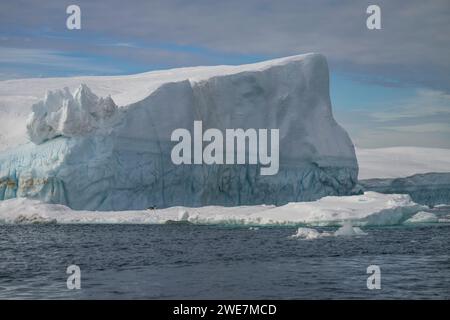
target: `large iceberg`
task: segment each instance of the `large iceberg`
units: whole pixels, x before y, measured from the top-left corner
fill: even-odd
[[[6,148],[0,155],[0,199],[25,197],[66,205],[74,209],[103,210],[141,209],[151,207],[185,206],[270,204],[280,205],[293,201],[310,201],[329,195],[349,195],[357,181],[358,167],[352,142],[345,131],[337,124],[332,115],[329,93],[329,74],[326,58],[317,54],[306,54],[248,65],[188,68],[152,72],[134,76],[77,78],[61,79],[56,82],[69,89],[55,90],[55,79],[21,80],[33,88],[34,95],[46,88],[54,90],[32,107],[32,114],[27,123],[27,132],[31,142]],[[260,165],[174,165],[169,154],[175,143],[171,141],[171,133],[180,127],[192,131],[195,120],[202,121],[204,130],[214,128],[224,131],[229,128],[256,128],[279,129],[279,173],[271,176],[260,175]],[[8,81],[4,86],[14,88],[20,87],[17,82]],[[87,84],[77,88],[82,79]]]

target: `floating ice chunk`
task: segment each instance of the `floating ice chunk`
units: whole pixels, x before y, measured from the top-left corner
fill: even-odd
[[[111,97],[101,98],[97,97],[86,85],[81,84],[73,96],[67,87],[62,90],[48,91],[43,101],[38,102],[32,106],[32,112],[27,121],[27,133],[31,141],[36,144],[40,144],[46,141],[59,136],[65,136],[70,137],[80,135],[84,135],[99,127],[102,121],[111,117],[117,111],[117,107]]]
[[[333,234],[326,232],[320,232],[315,229],[312,228],[300,227],[295,234],[290,237],[294,238],[298,238],[302,239],[309,240],[320,238],[328,236],[330,236]]]
[[[358,227],[353,227],[351,223],[350,222],[346,222],[333,234],[336,236],[347,236],[364,235],[368,235]]]
[[[327,232],[320,232],[315,229],[311,228],[302,227],[298,228],[297,233],[290,237],[309,240],[332,236],[347,236],[364,235],[368,235],[358,227],[353,227],[350,223],[346,223],[341,227],[337,231],[333,233]]]
[[[434,223],[439,222],[439,220],[437,216],[433,213],[429,212],[421,211],[419,212],[404,222],[407,223]]]
[[[300,229],[299,227],[297,231],[294,235],[290,236],[294,238],[311,239],[315,239],[319,237],[320,237],[320,233],[316,230],[311,228],[306,228],[301,227]]]

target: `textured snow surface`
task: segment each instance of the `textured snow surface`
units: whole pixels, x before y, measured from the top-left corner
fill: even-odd
[[[171,221],[178,221],[202,224],[262,225],[306,225],[313,226],[344,225],[335,235],[360,235],[364,233],[356,226],[379,225],[393,225],[402,223],[426,207],[418,205],[411,201],[409,197],[404,195],[385,195],[367,191],[364,195],[336,197],[330,196],[310,203],[292,203],[278,207],[261,205],[232,207],[210,206],[196,208],[182,207],[174,207],[163,209],[154,209],[150,210],[105,212],[95,211],[75,211],[63,205],[47,204],[40,201],[22,198],[11,199],[0,202],[0,221],[4,223],[94,223],[118,223],[159,224]],[[310,238],[323,235],[309,229],[301,229],[297,237]]]
[[[76,91],[73,96],[67,87],[62,90],[48,91],[43,101],[33,105],[31,114],[27,122],[27,133],[31,141],[38,144],[59,136],[72,137],[86,135],[103,125],[103,122],[115,115],[117,110],[117,107],[111,97],[99,98],[83,83]]]
[[[429,173],[450,172],[450,149],[411,147],[393,147],[389,148],[369,149],[355,148],[359,166],[359,179],[388,178],[398,178],[411,176],[416,174]]]
[[[15,126],[26,128],[25,123],[17,120],[23,109],[22,102],[45,97],[45,90],[68,89],[54,92],[32,108],[34,113],[28,123],[29,135],[34,142],[17,146],[22,140],[16,137],[19,133],[13,130],[14,144],[1,125],[0,132],[5,137],[4,151],[0,153],[0,199],[19,197],[35,198],[46,202],[65,204],[74,209],[101,210],[143,209],[151,207],[223,205],[272,204],[279,205],[294,201],[311,201],[327,195],[349,195],[356,182],[358,169],[353,145],[347,134],[333,119],[329,94],[329,74],[326,59],[319,54],[306,54],[249,65],[187,68],[151,72],[132,76],[17,80],[0,82],[0,110],[17,111],[18,117],[2,116],[2,123],[14,118]],[[174,143],[170,139],[171,133],[178,128],[185,128],[191,131],[195,120],[203,120],[203,129],[254,128],[280,129],[280,171],[275,176],[259,176],[260,168],[255,165],[174,165],[169,156]]]

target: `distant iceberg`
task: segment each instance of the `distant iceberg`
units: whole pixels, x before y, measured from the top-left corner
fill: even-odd
[[[418,203],[433,206],[439,204],[450,204],[450,173],[425,173],[423,174],[416,174],[408,177],[396,178],[374,179],[360,180],[359,183],[364,190],[386,193],[400,193],[410,195],[413,200]]]

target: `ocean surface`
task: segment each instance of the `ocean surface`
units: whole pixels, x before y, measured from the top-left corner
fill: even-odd
[[[430,225],[363,228],[367,236],[327,237],[311,240],[294,239],[289,237],[297,231],[295,227],[262,227],[256,230],[241,226],[152,225],[0,225],[0,298],[29,299],[223,299],[378,299],[382,298],[391,299],[450,299],[450,223]],[[81,289],[68,290],[66,268],[73,263],[81,268]],[[379,265],[381,272],[381,290],[368,290],[366,283],[369,276],[366,272],[369,265]],[[337,228],[320,228],[321,231],[333,231]]]

